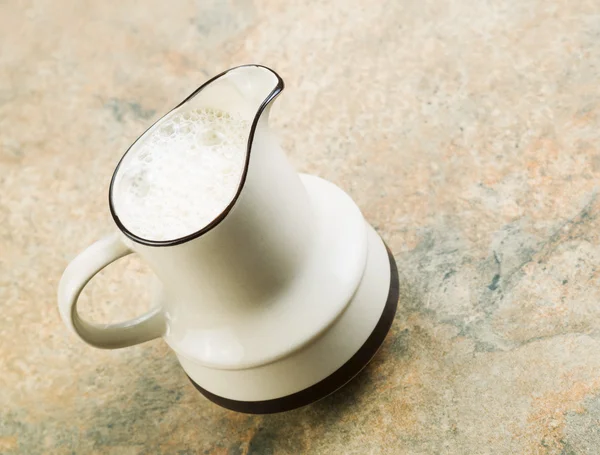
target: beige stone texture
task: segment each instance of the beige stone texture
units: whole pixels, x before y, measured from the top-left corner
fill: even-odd
[[[5,0],[0,5],[0,454],[512,454],[595,455],[600,453],[600,136],[600,3],[596,0],[452,0],[390,1],[344,0],[282,1],[278,0],[130,1]],[[324,176],[348,191],[392,249],[400,269],[401,291],[398,313],[388,339],[370,366],[346,388],[314,405],[275,416],[250,416],[223,410],[199,396],[162,339],[124,350],[106,351],[90,348],[65,330],[56,308],[56,285],[67,263],[88,244],[115,229],[107,207],[108,184],[114,167],[129,144],[154,121],[212,75],[242,63],[262,63],[278,71],[287,84],[271,116],[289,156],[299,170]],[[150,270],[136,258],[127,258],[104,270],[85,290],[81,311],[93,320],[107,322],[133,316],[148,307]]]

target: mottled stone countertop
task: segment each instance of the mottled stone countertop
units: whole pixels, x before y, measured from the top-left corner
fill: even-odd
[[[0,2],[0,437],[1,454],[564,454],[600,454],[600,170],[600,5],[597,0],[385,1],[349,0],[288,2],[275,0],[214,0],[191,2],[9,1]],[[257,417],[226,411],[205,400],[193,388],[162,339],[115,352],[90,348],[65,330],[56,309],[56,285],[66,264],[88,244],[114,229],[106,202],[111,172],[128,145],[155,120],[209,77],[229,67],[252,61],[277,70],[288,85],[271,113],[287,153],[299,170],[323,176],[347,190],[392,249],[400,271],[400,298],[397,316],[386,343],[368,368],[352,384],[321,402],[289,413]],[[132,256],[109,267],[86,288],[80,307],[91,320],[106,322],[131,317],[148,306],[149,268]]]

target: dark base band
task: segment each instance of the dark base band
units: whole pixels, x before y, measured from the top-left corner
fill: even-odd
[[[323,380],[301,391],[279,398],[260,401],[241,401],[225,398],[214,394],[202,388],[190,378],[192,383],[198,391],[211,401],[225,408],[239,412],[253,414],[268,414],[292,410],[309,404],[319,400],[334,392],[348,382],[366,366],[375,354],[383,342],[392,324],[396,311],[399,295],[399,280],[397,267],[393,256],[386,244],[386,249],[389,257],[391,278],[387,300],[381,316],[373,331],[361,348],[341,367]]]

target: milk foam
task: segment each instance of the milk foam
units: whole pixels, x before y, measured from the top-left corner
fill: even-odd
[[[113,190],[113,201],[116,214],[125,227],[135,235],[148,240],[172,240],[197,232],[216,218],[234,198],[244,169],[250,123],[239,117],[220,110],[202,108],[176,114],[164,120],[161,124],[130,151],[118,171]]]

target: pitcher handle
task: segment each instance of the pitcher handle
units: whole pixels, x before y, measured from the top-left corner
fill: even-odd
[[[58,303],[61,316],[65,324],[85,342],[98,348],[113,349],[135,345],[162,336],[165,330],[165,322],[160,306],[136,318],[124,322],[113,324],[96,324],[88,322],[81,318],[77,311],[77,300],[85,285],[101,270],[112,262],[133,252],[122,241],[116,232],[96,242],[82,252],[68,265],[61,278],[58,290]]]

